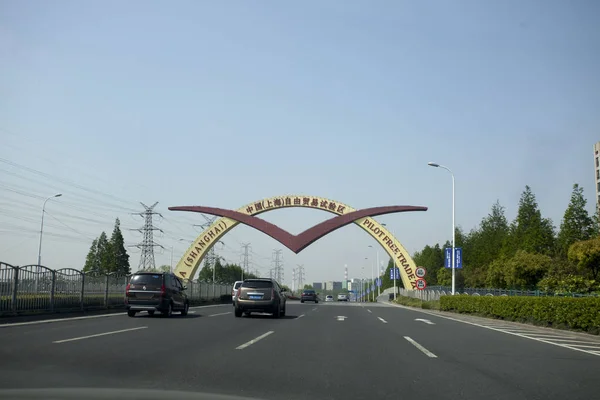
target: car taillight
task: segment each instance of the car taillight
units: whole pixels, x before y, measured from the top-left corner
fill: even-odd
[[[274,298],[275,296],[275,292],[273,287],[271,293],[271,298]]]
[[[160,292],[160,296],[163,297],[166,295],[166,288],[164,284],[162,284],[161,287]]]
[[[131,284],[127,284],[126,289],[126,296],[129,296],[129,293]]]
[[[238,288],[237,293],[237,297],[240,298],[241,294],[241,288],[242,287]]]

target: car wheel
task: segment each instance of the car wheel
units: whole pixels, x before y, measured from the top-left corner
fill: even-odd
[[[184,308],[181,312],[181,315],[184,316],[188,315],[189,309],[189,303],[185,303]]]
[[[163,317],[167,317],[167,318],[172,316],[173,308],[172,310],[172,305],[170,302],[168,305],[168,309],[164,312],[162,313]]]
[[[127,313],[129,317],[135,317],[136,313],[136,311],[128,310]]]
[[[236,318],[242,317],[242,310],[240,310],[240,309],[236,307],[234,310],[234,314]]]
[[[304,300],[301,300],[301,303],[304,303]]]
[[[316,300],[315,303],[316,304],[320,301]]]
[[[155,312],[154,310],[150,310],[149,312],[148,310],[148,314],[151,316],[152,316],[156,313]]]

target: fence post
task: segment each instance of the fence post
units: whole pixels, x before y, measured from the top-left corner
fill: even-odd
[[[13,313],[16,313],[17,309],[17,298],[19,279],[19,268],[14,266],[13,271],[13,289],[11,299],[11,308]]]
[[[105,278],[105,287],[104,300],[104,304],[105,308],[108,308],[108,299],[109,279],[109,275],[106,275]]]
[[[84,297],[85,279],[85,273],[81,273],[82,278],[81,281],[80,300],[80,306],[82,312],[84,309]]]
[[[52,275],[50,297],[50,309],[53,313],[54,310],[55,296],[56,276],[56,273],[53,269],[51,272]]]

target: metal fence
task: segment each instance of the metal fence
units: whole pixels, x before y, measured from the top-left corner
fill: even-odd
[[[31,312],[85,311],[86,310],[116,308],[124,306],[125,289],[129,280],[129,276],[87,274],[77,270],[69,268],[53,270],[44,266],[33,265],[21,266],[14,266],[0,261],[0,316]],[[186,294],[192,303],[220,299],[221,295],[231,294],[231,284],[215,284],[202,282],[186,282],[187,289]]]
[[[522,296],[545,297],[551,296],[556,297],[597,297],[596,294],[562,293],[554,293],[535,290],[518,290],[500,289],[468,288],[456,289],[455,295],[488,296]],[[442,295],[451,295],[452,292],[450,287],[438,286],[430,287],[424,290],[407,290],[403,288],[399,289],[398,294],[408,297],[416,298],[427,301],[434,300],[439,300]]]

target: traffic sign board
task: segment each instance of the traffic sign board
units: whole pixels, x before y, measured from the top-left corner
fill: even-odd
[[[427,285],[426,286],[426,281],[423,279],[420,278],[416,280],[416,286],[418,290],[423,290],[425,289]]]
[[[398,280],[400,279],[400,275],[399,268],[397,267],[393,267],[395,268],[390,269],[390,279],[393,280],[395,279]],[[395,278],[394,276],[395,274]]]
[[[418,267],[415,272],[415,275],[419,278],[424,278],[426,274],[426,269],[423,267]]]

